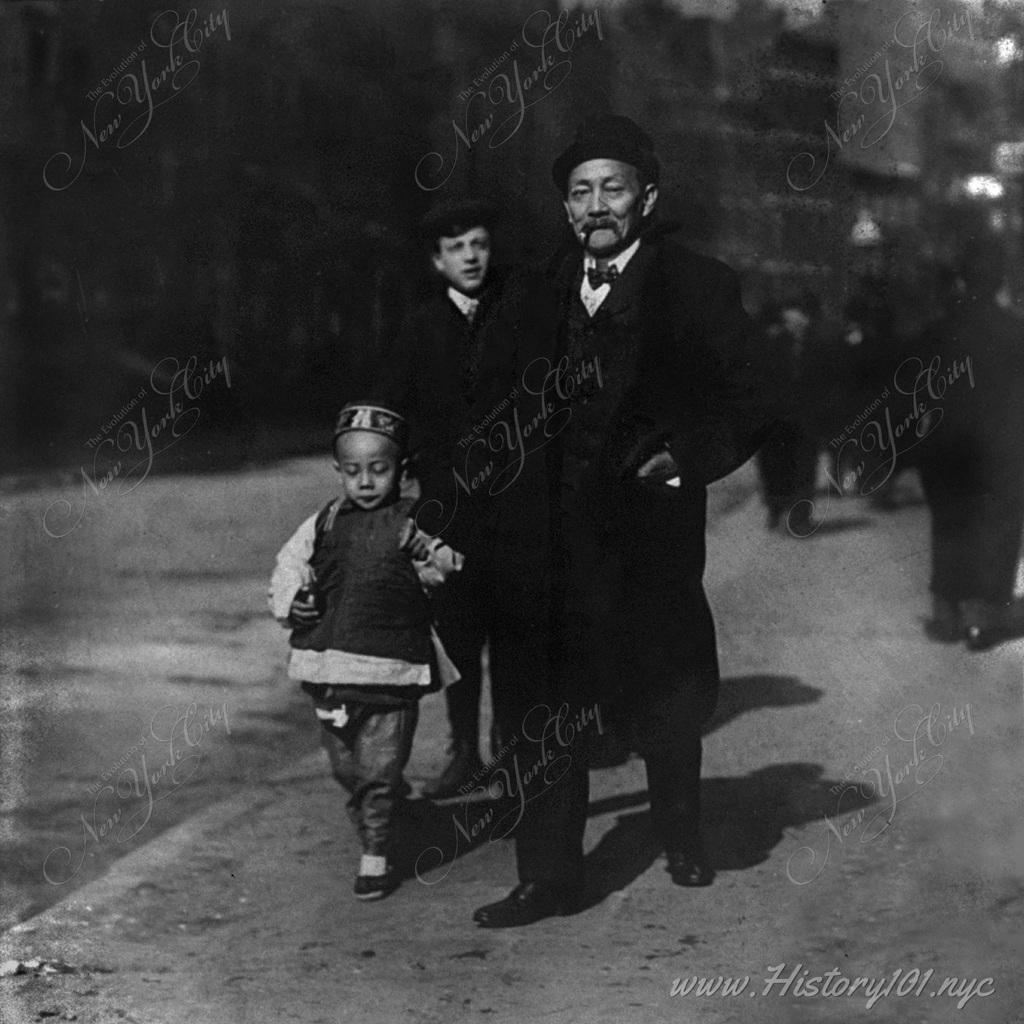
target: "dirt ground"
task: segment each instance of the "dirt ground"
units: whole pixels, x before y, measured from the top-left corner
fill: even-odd
[[[927,643],[920,634],[928,557],[925,509],[912,503],[882,517],[854,501],[834,504],[824,529],[805,542],[764,532],[748,476],[715,492],[707,587],[718,624],[723,673],[722,703],[708,731],[704,767],[706,839],[719,877],[708,890],[681,890],[668,883],[645,810],[643,763],[592,773],[586,908],[576,915],[509,932],[479,931],[470,920],[473,907],[500,896],[515,882],[512,844],[482,835],[471,849],[455,827],[487,809],[414,800],[402,886],[390,899],[359,905],[350,896],[356,845],[314,746],[305,708],[283,678],[284,633],[265,615],[262,590],[273,552],[291,526],[330,489],[329,467],[307,460],[241,474],[156,479],[96,510],[63,548],[47,537],[32,538],[40,503],[55,500],[53,490],[4,498],[8,518],[22,529],[23,553],[5,571],[5,647],[18,635],[4,712],[5,863],[9,921],[0,959],[62,961],[69,972],[0,978],[2,1018],[15,1022],[552,1021],[567,1024],[698,1021],[1020,1022],[1024,1005],[1024,821],[1020,785],[1024,646],[1020,641],[981,655]],[[130,845],[117,840],[133,813],[145,815],[149,801],[108,793],[99,818],[90,818],[93,789],[145,753],[159,758],[159,734],[197,705],[180,789],[170,780]],[[90,838],[70,895],[35,875],[55,845],[82,845],[83,814],[91,821],[124,814],[107,835]],[[443,706],[427,701],[410,776],[415,788],[437,766],[444,744]],[[430,849],[445,851],[445,864],[418,874]]]

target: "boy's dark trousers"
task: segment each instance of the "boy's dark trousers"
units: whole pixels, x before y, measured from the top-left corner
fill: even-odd
[[[394,854],[395,823],[397,811],[410,790],[402,775],[410,757],[420,707],[416,702],[394,707],[347,701],[342,705],[348,720],[340,726],[321,718],[321,742],[327,753],[333,775],[350,795],[347,810],[360,838],[363,853],[386,856]],[[330,700],[328,687],[319,687],[316,692],[310,684],[303,685],[313,696],[317,710],[337,710],[339,702]]]

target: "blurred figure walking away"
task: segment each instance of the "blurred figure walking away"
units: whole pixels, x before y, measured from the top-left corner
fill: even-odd
[[[822,397],[814,392],[812,376],[808,371],[811,361],[811,347],[819,341],[820,305],[816,297],[809,295],[768,309],[763,319],[764,338],[773,370],[773,403],[778,421],[769,438],[756,456],[767,511],[767,527],[773,530],[782,525],[791,536],[804,537],[814,532],[811,519],[817,471],[818,441],[816,434],[816,411]]]
[[[969,650],[985,650],[1019,631],[1020,608],[1013,605],[1013,592],[1024,517],[1024,321],[998,305],[995,297],[1002,283],[1001,255],[994,245],[975,242],[960,261],[957,292],[946,315],[926,333],[919,348],[930,351],[939,371],[925,381],[922,397],[930,405],[941,405],[941,419],[932,435],[920,448],[919,462],[925,495],[931,514],[933,610],[925,629],[930,638],[947,643],[965,638]],[[951,385],[949,375],[955,367],[962,377]]]

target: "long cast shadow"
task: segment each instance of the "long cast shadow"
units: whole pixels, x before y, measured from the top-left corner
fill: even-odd
[[[840,809],[831,790],[843,781],[822,778],[822,766],[797,762],[760,768],[741,778],[705,779],[702,784],[703,835],[715,871],[743,870],[765,861],[788,827],[855,812],[875,801],[871,794],[845,792]],[[406,802],[394,866],[400,878],[435,876],[451,863],[486,842],[507,834],[500,818],[510,810],[507,802],[489,799],[479,790],[477,796],[438,803],[422,798]],[[586,858],[587,878],[584,908],[596,904],[612,892],[624,888],[651,867],[663,850],[652,834],[647,810],[622,814]],[[751,675],[723,679],[716,711],[703,730],[706,736],[744,714],[763,708],[805,705],[819,700],[823,692],[793,676]],[[641,789],[592,801],[587,814],[592,817],[646,805],[649,794]]]
[[[876,795],[844,786],[844,780],[824,778],[821,765],[793,762],[760,768],[741,778],[706,778],[702,784],[702,834],[709,859],[716,873],[744,870],[765,862],[784,835],[784,830],[820,820],[823,828],[810,857],[802,858],[794,871],[794,882],[803,882],[812,872],[822,869],[836,840],[823,822],[826,816],[833,819],[860,811],[878,802]],[[663,850],[652,832],[649,812],[639,811],[618,816],[614,825],[586,857],[586,893],[581,910],[598,904],[613,892],[623,889],[656,863]],[[647,802],[645,790],[592,803],[591,815]]]
[[[867,528],[873,526],[875,521],[871,518],[860,516],[854,518],[844,519],[834,519],[824,518],[819,521],[807,533],[794,533],[790,536],[795,540],[809,540],[830,534],[838,534]]]
[[[767,707],[786,707],[813,703],[820,699],[823,693],[821,689],[805,684],[796,676],[759,674],[725,678],[721,681],[718,700],[715,712],[703,728],[703,735],[708,735],[743,714]]]

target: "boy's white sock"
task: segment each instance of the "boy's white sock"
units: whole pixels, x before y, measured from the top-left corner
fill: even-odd
[[[387,874],[387,856],[363,854],[360,862],[359,875],[378,877]]]

